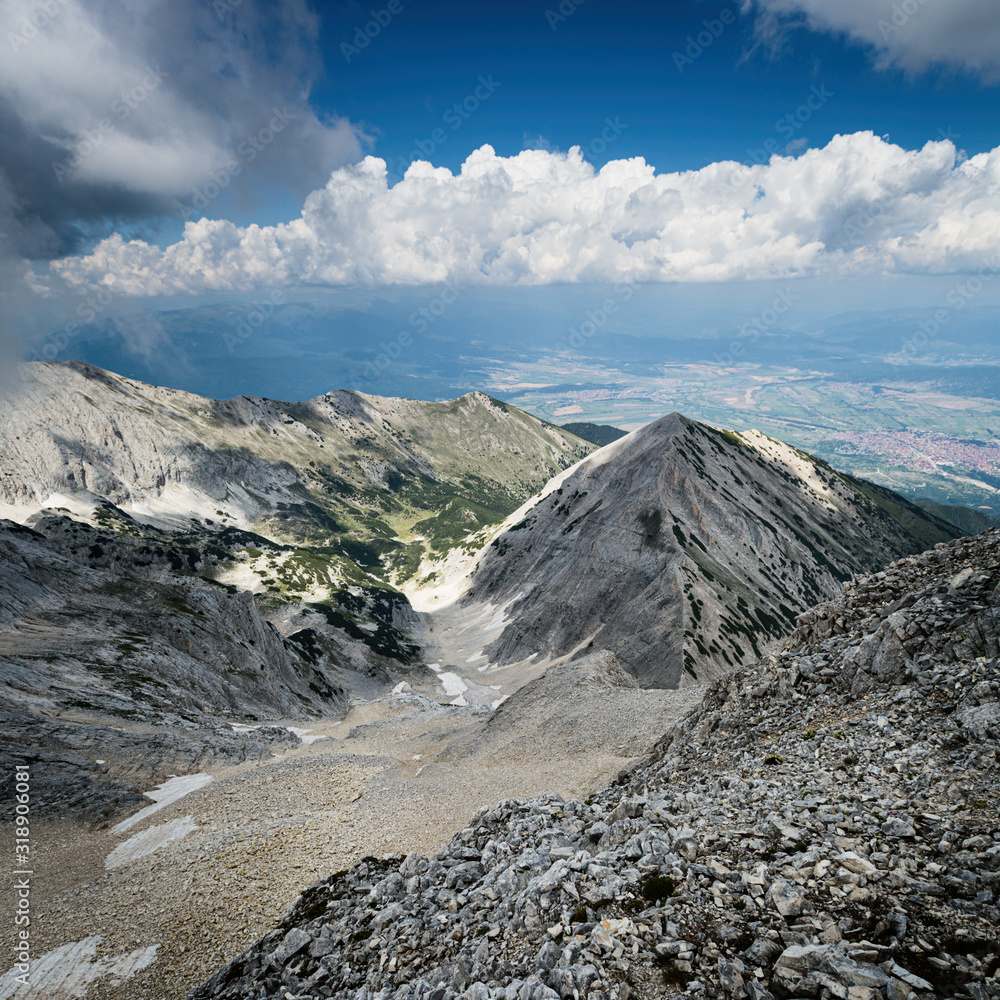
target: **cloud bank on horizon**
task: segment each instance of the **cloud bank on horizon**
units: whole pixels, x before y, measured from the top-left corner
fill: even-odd
[[[487,145],[471,153],[458,173],[423,162],[412,163],[403,180],[389,187],[385,161],[372,156],[334,171],[325,187],[308,195],[300,217],[281,225],[238,227],[224,219],[189,222],[180,241],[164,249],[115,235],[101,242],[90,255],[53,261],[48,274],[30,275],[37,288],[101,286],[127,296],[241,292],[263,287],[412,285],[453,281],[478,284],[535,285],[560,282],[705,281],[869,274],[970,272],[994,262],[1000,225],[1000,148],[965,160],[949,140],[929,142],[921,150],[905,150],[868,132],[836,136],[824,147],[750,166],[730,161],[713,163],[697,171],[659,174],[641,158],[611,161],[597,172],[576,147],[567,153],[533,150],[503,158]]]
[[[659,173],[643,157],[615,160],[596,170],[575,146],[569,153],[537,148],[506,157],[481,144],[457,171],[417,161],[392,185],[383,159],[362,155],[371,138],[349,119],[317,112],[310,97],[313,80],[323,71],[317,16],[309,0],[262,4],[151,0],[140,9],[122,0],[0,0],[0,13],[13,54],[0,61],[0,117],[7,140],[0,148],[0,249],[7,260],[27,258],[17,277],[45,296],[98,287],[131,297],[250,291],[260,288],[421,285],[445,281],[514,286],[565,282],[712,281],[853,275],[963,273],[994,262],[1000,218],[1000,147],[968,158],[947,139],[909,150],[863,130],[836,135],[828,144],[751,166],[725,159],[688,172]],[[739,0],[758,43],[780,48],[796,28],[845,36],[872,49],[877,65],[919,72],[938,66],[966,72],[986,83],[1000,79],[1000,19],[994,0]],[[238,225],[225,218],[200,218],[198,193],[238,190],[250,172],[231,171],[244,136],[265,134],[275,147],[254,169],[252,182],[266,190],[288,187],[305,200],[300,216],[278,225]],[[166,247],[128,236],[130,224],[155,228],[180,202],[190,206],[182,238]],[[117,229],[94,246],[87,240]]]

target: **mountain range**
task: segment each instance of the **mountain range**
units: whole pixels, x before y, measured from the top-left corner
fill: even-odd
[[[752,343],[746,342],[747,322],[762,306],[752,289],[731,290],[728,303],[705,290],[645,285],[594,335],[569,348],[567,339],[594,306],[581,286],[521,289],[517,303],[501,302],[489,290],[470,288],[428,326],[420,312],[439,304],[421,292],[285,302],[247,339],[233,337],[261,320],[252,303],[213,304],[178,310],[117,310],[76,334],[71,346],[76,357],[147,382],[166,381],[215,399],[249,392],[300,400],[339,385],[381,395],[445,399],[476,388],[557,424],[569,421],[635,428],[675,409],[701,421],[741,430],[756,428],[819,456],[840,469],[889,487],[911,498],[927,497],[944,504],[1000,509],[998,445],[997,306],[972,300],[941,324],[932,305],[866,312],[860,303],[843,313],[844,304],[811,287],[788,314],[754,332]]]
[[[299,761],[317,739],[336,743],[339,756],[317,756],[352,774],[353,760],[392,762],[400,784],[377,788],[371,821],[429,808],[423,788],[458,807],[494,786],[468,777],[470,767],[502,786],[537,791],[548,773],[538,757],[576,769],[592,790],[638,759],[708,691],[700,711],[678,730],[694,747],[716,728],[714,708],[760,683],[809,639],[795,676],[839,707],[876,689],[892,700],[900,670],[921,653],[907,645],[921,619],[905,609],[931,607],[942,586],[934,552],[947,551],[947,594],[989,569],[993,548],[953,542],[965,531],[942,516],[757,431],[732,432],[671,413],[600,447],[590,426],[557,427],[479,392],[435,404],[338,390],[299,404],[248,397],[219,401],[136,382],[83,363],[30,363],[0,407],[0,634],[0,761],[32,764],[35,815],[104,837],[135,822],[163,858],[175,828],[146,820],[151,785],[261,774]],[[475,952],[422,980],[398,956],[395,980],[346,978],[334,990],[469,993],[469,1000],[524,992],[577,998],[600,979],[602,1000],[656,991],[647,974],[589,959],[597,977],[580,987],[577,957],[547,950],[543,976],[515,949],[497,966]],[[313,897],[327,902],[326,887],[290,913],[273,957],[240,960],[198,996],[273,995],[272,966],[294,996],[311,996],[316,954]],[[646,818],[645,806],[616,805],[609,789],[596,807],[543,805],[565,827],[556,845],[564,862],[581,849],[651,853],[614,825]],[[564,917],[550,940],[569,948],[583,922],[614,939],[631,874],[606,897],[580,895],[580,921]],[[384,877],[410,882],[431,870],[409,860],[396,876],[381,862],[348,879],[352,899]],[[771,733],[790,688],[772,685],[775,700],[724,725]],[[992,618],[969,606],[981,635],[965,658],[993,654]],[[545,909],[531,893],[510,933],[536,932]],[[722,948],[752,1000],[770,1000],[750,989],[746,948]],[[476,832],[457,855],[471,877],[486,848]],[[883,610],[812,611],[866,593]],[[852,620],[851,647],[832,660],[823,642]],[[411,900],[380,890],[377,897],[401,920],[413,912]],[[696,970],[682,950],[657,952],[665,969]],[[207,974],[207,952],[197,950],[185,976]],[[917,570],[931,579],[915,598],[907,591]],[[446,886],[461,911],[465,875]],[[629,930],[631,954],[645,954],[646,938]],[[666,780],[622,772],[629,787]],[[885,598],[882,571],[892,563],[894,596]],[[193,816],[177,816],[183,835],[199,827]],[[662,849],[687,859],[675,836]],[[738,819],[748,830],[767,825],[758,817]],[[972,602],[994,601],[978,584]]]
[[[336,575],[366,583],[369,573],[404,579],[417,572],[424,553],[451,547],[477,528],[503,518],[544,485],[551,476],[594,449],[592,444],[477,392],[445,404],[373,397],[350,391],[333,392],[303,403],[285,403],[250,397],[218,402],[175,390],[146,386],[82,363],[34,363],[22,367],[23,378],[0,410],[4,463],[0,478],[0,504],[22,513],[49,505],[51,496],[68,496],[88,510],[102,499],[164,527],[231,526],[256,530],[285,543],[303,542],[322,551]],[[295,567],[302,582],[315,579],[310,567]]]
[[[247,398],[220,402],[135,382],[81,363],[26,365],[19,393],[0,405],[0,501],[9,517],[2,530],[0,666],[5,680],[6,754],[36,756],[47,808],[87,801],[87,815],[104,816],[122,795],[134,797],[138,775],[160,780],[179,768],[173,731],[181,723],[199,733],[200,751],[181,754],[187,770],[214,756],[247,754],[245,734],[229,752],[231,724],[342,715],[353,697],[372,697],[402,682],[428,695],[482,706],[511,695],[545,668],[604,650],[643,687],[677,688],[751,661],[793,628],[797,614],[834,594],[846,579],[959,534],[958,529],[881,488],[838,473],[821,461],[756,432],[734,435],[672,414],[602,448],[477,392],[444,404],[334,392],[302,404]],[[155,726],[164,738],[140,758],[114,753],[92,725],[117,719]],[[67,789],[64,753],[87,747],[105,762],[102,773],[83,757]],[[58,754],[46,725],[59,718]],[[490,627],[465,628],[485,615]],[[444,639],[464,629],[464,644]],[[94,793],[80,797],[79,780]]]

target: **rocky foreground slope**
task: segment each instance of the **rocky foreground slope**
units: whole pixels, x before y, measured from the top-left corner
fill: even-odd
[[[502,634],[483,650],[491,663],[500,665],[602,649],[611,651],[644,686],[675,687],[683,681],[704,680],[759,657],[768,643],[789,633],[799,612],[833,596],[853,573],[872,571],[962,532],[889,491],[839,473],[817,459],[755,431],[739,434],[720,431],[674,413],[650,424],[592,456],[565,475],[487,549],[464,600],[468,604],[504,605],[508,623]]]
[[[662,739],[650,760],[586,803],[550,796],[530,801],[505,801],[482,811],[436,857],[370,858],[309,888],[278,927],[191,995],[192,1000],[335,997],[356,1000],[545,1000],[623,1000],[679,994],[711,998],[833,997],[843,1000],[909,1000],[951,995],[976,1000],[1000,997],[1000,776],[1000,530],[903,559],[878,574],[850,582],[841,597],[806,614],[779,651],[710,685],[700,707]]]

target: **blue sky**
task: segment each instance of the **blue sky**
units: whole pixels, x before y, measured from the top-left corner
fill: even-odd
[[[400,0],[399,11],[374,33],[372,11],[388,16],[385,4],[316,3],[322,64],[311,99],[320,114],[344,116],[361,124],[372,139],[366,150],[385,159],[395,176],[417,157],[457,171],[470,152],[486,143],[507,157],[533,145],[565,151],[577,144],[597,167],[612,159],[642,156],[660,172],[698,169],[716,160],[760,162],[774,153],[825,145],[833,135],[868,130],[910,150],[932,139],[950,138],[971,156],[1000,144],[1000,92],[977,73],[942,64],[917,73],[899,67],[875,68],[871,47],[834,34],[793,27],[778,51],[755,38],[755,18],[736,3],[656,3],[586,0],[567,16],[545,0],[486,5]],[[271,224],[292,217],[299,207],[294,198],[263,190],[252,204],[222,201],[217,211],[241,222]],[[481,76],[499,85],[473,112],[456,117],[453,106],[474,95]],[[621,126],[610,143],[601,141],[609,119]],[[362,49],[354,43],[367,24],[373,36]],[[161,239],[177,237],[174,226]]]
[[[502,155],[512,155],[539,138],[564,151],[573,145],[591,146],[608,117],[621,119],[629,128],[603,152],[591,150],[588,159],[600,166],[610,158],[643,156],[661,171],[696,169],[718,159],[746,161],[771,138],[785,147],[788,131],[776,132],[776,124],[804,104],[817,84],[834,94],[793,136],[812,146],[823,146],[834,134],[870,130],[912,150],[950,130],[971,154],[997,146],[1000,94],[971,73],[937,69],[915,76],[897,68],[877,70],[866,48],[825,33],[794,29],[780,54],[754,45],[753,18],[740,14],[737,3],[651,3],[587,0],[553,30],[545,14],[559,5],[542,0],[501,4],[427,3],[414,0],[363,50],[346,61],[340,49],[365,22],[365,6],[320,5],[325,75],[314,96],[321,107],[370,123],[378,138],[373,151],[392,162],[409,155],[417,140],[426,140],[449,107],[471,93],[480,75],[493,75],[503,86],[431,155],[434,163],[457,169],[471,150],[488,142]],[[686,54],[690,39],[706,32],[705,20],[722,32],[689,64],[677,65],[673,53]],[[726,11],[730,24],[718,19]]]
[[[915,286],[944,295],[961,276],[987,275],[981,301],[996,294],[989,282],[1000,270],[999,10],[994,0],[741,0],[726,4],[544,0],[487,5],[421,0],[328,3],[317,0],[152,0],[141,8],[121,0],[56,1],[48,15],[34,0],[0,0],[0,21],[11,52],[0,64],[0,117],[8,139],[0,153],[0,283],[28,346],[100,295],[103,319],[122,306],[155,308],[270,295],[432,296],[448,284],[494,286],[513,303],[522,287],[653,282],[693,288],[714,282],[721,300],[750,301],[738,286],[790,281],[824,282],[834,303],[861,289],[872,308],[908,305]]]

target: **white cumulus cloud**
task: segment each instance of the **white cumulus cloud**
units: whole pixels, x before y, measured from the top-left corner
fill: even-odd
[[[813,30],[840,33],[874,49],[880,66],[896,65],[912,72],[921,72],[935,65],[964,70],[991,82],[1000,79],[1000,10],[995,0],[743,0],[743,11],[756,11],[758,36],[765,41],[776,41],[787,27],[803,23]]]
[[[976,270],[996,254],[1000,217],[1000,148],[965,160],[949,140],[932,142],[910,151],[863,132],[835,137],[825,147],[751,166],[725,161],[694,171],[659,174],[641,158],[611,161],[598,171],[574,148],[567,153],[533,150],[503,158],[487,145],[471,153],[458,174],[422,161],[412,164],[401,182],[388,186],[385,161],[374,157],[334,170],[325,187],[308,195],[299,218],[280,226],[240,228],[227,221],[189,221],[180,241],[163,249],[116,235],[100,243],[90,255],[53,261],[47,274],[32,275],[37,287],[100,286],[131,296],[250,290],[270,286],[386,286],[454,281],[502,285],[623,281],[713,281],[849,274],[942,273]]]

